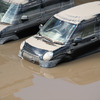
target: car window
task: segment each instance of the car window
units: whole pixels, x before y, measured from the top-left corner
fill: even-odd
[[[72,39],[79,38],[81,38],[82,32],[83,34],[83,29],[82,25],[77,25],[77,27],[74,33],[73,34]]]
[[[40,7],[40,5],[35,5],[37,6],[34,6],[24,10],[23,13],[26,13],[32,11],[37,12],[37,11]]]
[[[60,1],[64,3],[62,4],[66,4],[66,1],[67,3],[71,1],[69,0],[62,0]]]
[[[95,30],[96,32],[100,32],[100,19],[98,19],[95,26]]]
[[[60,3],[60,0],[43,0],[44,2],[45,7],[48,6],[55,4]]]
[[[51,16],[56,13],[60,10],[60,0],[44,0],[43,4],[44,6],[45,13],[49,16]]]
[[[13,22],[15,19],[15,17],[18,11],[19,5],[15,4],[11,4],[10,6],[3,17],[2,18],[1,22],[10,23],[8,24],[13,24]]]
[[[33,10],[40,8],[40,4],[37,4],[39,3],[35,0],[33,2],[29,3],[26,4],[22,6],[22,11],[23,13]]]
[[[50,12],[55,10],[54,9],[58,8],[59,6],[60,8],[60,0],[44,0],[43,4],[45,8],[46,12],[47,10],[50,11],[49,13],[52,13]]]
[[[69,0],[62,0],[60,1],[66,2],[67,1],[71,1]]]
[[[40,17],[40,7],[41,5],[36,2],[37,3],[32,4],[34,5],[27,6],[23,6],[22,12],[21,16],[24,15],[28,16],[29,20],[32,20]]]
[[[38,1],[36,0],[28,0],[31,1],[25,4],[24,3],[24,7],[29,7]]]
[[[85,38],[92,35],[93,33],[94,35],[94,23],[91,23],[89,24],[85,26],[84,26],[82,35],[80,36],[83,38]]]
[[[99,20],[96,24],[96,27],[100,27],[100,22]]]

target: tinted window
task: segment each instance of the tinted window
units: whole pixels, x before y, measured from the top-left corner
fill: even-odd
[[[48,18],[51,17],[51,16],[59,11],[60,11],[60,0],[44,0],[44,4],[43,2],[45,12],[48,16]]]
[[[100,18],[99,18],[96,23],[95,27],[95,31],[98,32],[99,31],[100,33]]]
[[[47,6],[58,3],[61,1],[59,0],[44,0],[44,6]]]
[[[39,9],[41,7],[38,5],[31,7],[23,10],[23,13],[26,13],[31,11],[35,11]]]
[[[85,26],[83,29],[82,38],[84,38],[89,36],[93,34],[94,34],[94,23],[90,23],[90,24]]]
[[[28,16],[29,21],[30,20],[35,20],[33,19],[37,20],[35,19],[40,18],[40,6],[41,6],[39,2],[38,4],[37,0],[35,3],[35,1],[31,3],[29,3],[23,6],[22,10],[21,17],[24,15]],[[29,4],[30,4],[30,5],[29,6]]]
[[[28,3],[24,5],[23,4],[22,11],[22,12],[26,12],[31,10],[34,9],[36,9],[37,6],[38,9],[39,6],[37,5],[39,5],[37,1],[38,0],[34,0],[33,2]],[[34,7],[35,7],[35,8],[34,8]]]
[[[63,2],[69,2],[71,0],[60,0]]]
[[[81,24],[79,25],[77,25],[77,27],[74,33],[73,34],[72,38],[74,39],[75,38],[81,38],[81,36],[83,32],[83,28]]]
[[[96,27],[100,27],[100,21],[96,23]]]

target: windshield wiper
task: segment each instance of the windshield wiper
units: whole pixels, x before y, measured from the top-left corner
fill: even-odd
[[[64,45],[64,43],[58,41],[54,41],[55,45],[56,44]]]
[[[11,25],[8,23],[4,22],[0,22],[0,24]]]
[[[51,39],[45,36],[43,36],[41,37],[51,42],[53,42]]]
[[[53,45],[54,45],[54,42],[49,38],[45,36],[42,36],[42,40],[47,43]]]
[[[36,35],[35,37],[34,35],[34,38],[43,40],[43,41],[52,43],[52,45],[54,45],[53,41],[49,38],[45,36],[40,35]]]
[[[63,45],[65,44],[59,41],[53,41],[49,38],[44,36],[41,36],[44,38],[48,40],[50,40],[48,41],[52,43],[52,45],[56,44]]]
[[[36,38],[38,39],[43,37],[38,35],[37,35],[33,37]]]
[[[55,44],[63,45],[65,44],[59,41],[51,41],[53,40],[47,37],[43,36],[41,36],[50,42],[51,42],[53,46]]]
[[[41,39],[46,42],[50,42],[52,45],[57,44],[64,45],[64,43],[57,41],[51,41],[53,40],[45,36],[39,35],[35,36],[34,37],[34,38]]]

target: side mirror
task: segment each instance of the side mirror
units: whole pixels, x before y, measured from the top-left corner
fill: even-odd
[[[28,16],[27,15],[23,15],[21,18],[21,20],[22,22],[27,21],[28,21]]]
[[[43,25],[41,23],[39,26],[40,31],[43,27]]]
[[[76,43],[78,43],[82,42],[82,38],[78,37],[76,37],[73,42]]]

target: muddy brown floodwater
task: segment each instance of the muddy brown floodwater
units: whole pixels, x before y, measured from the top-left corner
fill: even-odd
[[[27,38],[25,38],[17,41],[10,42],[4,45],[1,45],[0,48],[0,100],[100,100],[100,52],[90,55],[89,56],[66,63],[59,64],[57,67],[53,68],[45,69],[47,68],[42,68],[38,65],[31,63],[25,60],[21,60],[17,55],[19,50],[19,46],[22,41]],[[92,0],[81,0],[74,3],[79,4],[84,3],[90,1],[94,1]]]

